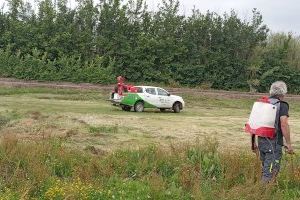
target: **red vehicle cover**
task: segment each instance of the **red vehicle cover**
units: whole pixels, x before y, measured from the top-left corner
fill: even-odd
[[[118,89],[117,90],[119,95],[122,96],[124,95],[124,91],[127,92],[136,93],[137,91],[137,89],[132,85],[127,85],[123,82],[125,82],[125,78],[121,76],[118,76],[117,79],[118,82],[117,87]]]

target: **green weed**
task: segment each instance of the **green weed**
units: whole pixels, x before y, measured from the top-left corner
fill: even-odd
[[[96,136],[100,134],[115,134],[119,133],[119,126],[117,125],[110,126],[106,126],[102,125],[104,126],[96,126],[98,127],[93,126],[89,126],[89,128],[88,128],[90,133]]]
[[[4,116],[0,116],[0,129],[6,125],[10,120],[10,119]]]
[[[296,157],[292,160],[288,157],[284,157],[282,170],[277,184],[266,186],[260,185],[260,176],[259,163],[253,155],[240,152],[233,153],[227,152],[218,152],[217,147],[217,142],[210,140],[193,144],[177,145],[167,149],[158,148],[154,146],[137,150],[122,150],[111,153],[101,154],[92,154],[73,149],[67,149],[64,145],[62,140],[55,139],[28,143],[20,142],[10,134],[0,142],[0,181],[1,199],[5,199],[5,196],[15,199],[22,197],[28,199],[36,198],[41,199],[114,199],[161,199],[300,199],[299,189],[300,183],[300,163]]]

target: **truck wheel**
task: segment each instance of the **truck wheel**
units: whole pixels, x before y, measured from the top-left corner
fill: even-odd
[[[140,101],[138,102],[134,105],[134,111],[137,112],[143,112],[144,110],[144,103]]]
[[[126,111],[130,111],[131,109],[131,107],[129,106],[123,105],[121,106],[122,110]]]
[[[162,112],[165,112],[167,110],[164,108],[160,108],[161,113]]]
[[[174,113],[179,113],[180,111],[180,104],[181,103],[177,102],[173,105],[173,109]]]

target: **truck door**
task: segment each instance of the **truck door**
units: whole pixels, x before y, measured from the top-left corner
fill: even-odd
[[[144,97],[144,101],[146,102],[145,107],[159,107],[160,105],[160,104],[157,93],[156,89],[151,87],[152,88],[145,88],[145,91],[143,95]],[[151,104],[152,105],[147,105],[147,103]]]
[[[170,108],[172,107],[171,102],[170,96],[168,92],[161,88],[157,88],[158,99],[160,104],[160,108]]]

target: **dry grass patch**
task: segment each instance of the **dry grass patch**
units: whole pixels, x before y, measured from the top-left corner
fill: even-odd
[[[167,147],[170,143],[183,142],[189,142],[197,139],[201,140],[206,136],[212,136],[220,141],[222,148],[229,148],[236,149],[249,147],[249,136],[242,131],[252,106],[253,100],[249,99],[236,99],[205,97],[190,94],[184,96],[187,106],[181,114],[175,114],[171,112],[161,113],[156,110],[148,110],[144,113],[124,112],[121,109],[113,107],[105,100],[106,96],[96,91],[85,92],[76,90],[45,89],[41,90],[35,89],[25,91],[13,88],[5,89],[5,96],[0,96],[0,124],[2,128],[1,133],[15,133],[20,139],[33,140],[51,137],[59,137],[64,138],[66,143],[71,146],[82,149],[89,145],[105,150],[113,150],[124,147],[132,147],[136,148],[146,146],[150,144],[159,144]],[[298,147],[300,144],[300,104],[291,100],[291,119],[290,119],[293,141]],[[19,111],[12,117],[14,110]]]

